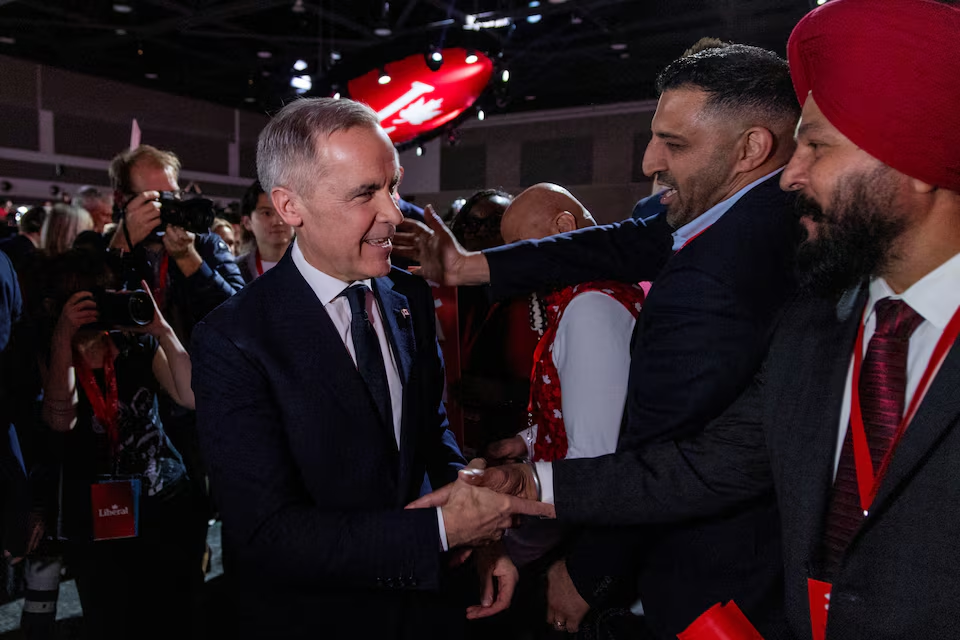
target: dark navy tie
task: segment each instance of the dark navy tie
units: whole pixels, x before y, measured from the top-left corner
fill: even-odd
[[[374,401],[383,422],[392,432],[393,426],[390,391],[382,352],[377,334],[368,316],[366,309],[366,295],[370,290],[365,284],[355,284],[344,290],[343,294],[348,300],[351,311],[351,331],[358,369]]]
[[[862,366],[859,383],[860,402],[864,426],[875,473],[879,470],[884,458],[890,450],[904,412],[908,348],[911,335],[923,321],[923,317],[901,300],[883,298],[876,303],[876,330],[870,341]],[[863,511],[860,503],[852,441],[852,431],[848,429],[842,449],[828,511],[822,552],[824,573],[829,579],[834,577],[846,548],[863,522]]]

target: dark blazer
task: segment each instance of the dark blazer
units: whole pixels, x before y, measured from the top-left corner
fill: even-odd
[[[806,579],[819,576],[819,551],[832,483],[840,414],[851,354],[867,297],[866,286],[846,294],[839,302],[804,296],[794,301],[774,335],[766,361],[749,389],[721,416],[694,438],[675,443],[654,445],[626,456],[611,456],[578,464],[575,474],[629,474],[630,500],[616,520],[633,522],[677,520],[719,512],[755,498],[775,486],[781,513],[787,618],[792,635],[801,640],[811,638]],[[960,350],[954,348],[948,355],[898,447],[868,517],[846,551],[832,589],[827,640],[953,639],[960,624],[960,553],[955,542],[960,536],[960,484],[956,481],[960,455]],[[609,505],[598,505],[593,514],[583,505],[573,508],[579,517],[603,517]],[[561,517],[571,508],[558,494],[557,510]]]
[[[774,321],[794,290],[792,261],[798,233],[792,195],[781,191],[776,175],[745,194],[722,218],[673,256],[670,230],[660,218],[645,225],[635,219],[525,246],[513,256],[505,252],[487,252],[495,295],[510,292],[525,278],[528,286],[563,284],[574,279],[617,278],[629,281],[655,280],[635,329],[625,414],[618,451],[638,451],[652,444],[693,436],[728,407],[748,385],[764,356]],[[769,491],[711,518],[694,518],[683,525],[646,526],[642,531],[588,531],[576,542],[567,564],[581,596],[601,608],[611,586],[610,578],[636,568],[647,624],[658,636],[673,637],[714,603],[734,599],[764,631],[776,624],[782,571],[774,495]],[[585,524],[618,524],[617,517],[634,499],[633,470],[618,467],[616,474],[581,472],[580,460],[554,463],[554,477],[558,518]]]
[[[426,282],[398,269],[373,283],[404,385],[401,442],[399,454],[392,428],[384,427],[367,389],[325,309],[297,269],[289,251],[279,264],[210,314],[194,331],[192,356],[200,438],[214,497],[222,514],[225,550],[233,554],[238,608],[247,637],[443,637],[456,631],[454,620],[463,620],[463,608],[444,607],[440,588],[444,581],[436,510],[402,509],[425,490],[451,482],[464,462],[446,420],[442,402],[443,368],[436,340],[433,301]]]
[[[0,551],[8,551],[15,557],[22,556],[25,550],[27,533],[27,513],[30,502],[23,458],[20,449],[17,433],[11,421],[16,413],[14,407],[23,399],[8,396],[10,389],[10,378],[17,373],[7,360],[8,356],[4,352],[8,345],[14,324],[20,317],[22,309],[22,299],[16,273],[10,260],[5,253],[0,252]]]

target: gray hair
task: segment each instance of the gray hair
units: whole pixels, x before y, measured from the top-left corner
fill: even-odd
[[[77,207],[89,210],[94,202],[104,202],[108,207],[112,205],[112,198],[109,194],[102,191],[98,188],[93,186],[82,186],[74,197],[71,204],[75,207]]]
[[[269,194],[275,186],[284,186],[300,193],[307,193],[306,189],[316,177],[319,148],[318,143],[334,133],[356,127],[379,127],[379,117],[369,106],[347,99],[319,98],[302,98],[286,105],[274,116],[260,134],[257,149],[257,168],[259,180],[265,192]]]

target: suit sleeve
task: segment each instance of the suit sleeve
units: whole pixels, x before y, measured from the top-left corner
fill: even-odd
[[[681,439],[651,443],[645,446],[593,459],[564,460],[553,463],[555,502],[558,519],[565,523],[607,526],[674,523],[715,515],[765,495],[774,490],[762,419],[762,377],[758,376],[743,395],[723,414],[698,433]]]
[[[672,238],[669,228],[661,216],[645,224],[633,219],[613,224],[570,232],[535,241],[529,241],[485,251],[490,271],[490,296],[497,299],[599,279],[610,279],[628,282],[653,281],[672,253]]]
[[[244,280],[231,252],[225,243],[214,234],[207,234],[202,236],[198,247],[203,263],[195,273],[183,281],[193,314],[194,321],[199,322],[211,311],[244,287]]]
[[[193,333],[193,387],[196,394],[199,436],[208,466],[215,497],[226,525],[244,552],[241,562],[252,564],[260,574],[308,588],[323,584],[365,588],[392,588],[399,584],[411,589],[431,589],[437,587],[439,572],[439,532],[435,509],[352,512],[321,511],[306,494],[296,473],[296,465],[279,417],[281,413],[262,368],[237,344],[202,322]]]

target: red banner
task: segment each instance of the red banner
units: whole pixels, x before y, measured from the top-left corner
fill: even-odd
[[[138,535],[140,480],[135,478],[110,480],[91,485],[91,495],[93,530],[93,540],[106,540],[135,537]]]
[[[378,113],[383,127],[395,144],[408,142],[455,119],[472,106],[486,88],[493,73],[493,63],[485,54],[471,52],[473,62],[467,62],[468,50],[461,48],[448,48],[441,51],[443,62],[435,72],[428,67],[424,55],[416,54],[385,65],[384,69],[391,81],[381,85],[381,69],[375,69],[348,82],[350,98],[367,104]]]

